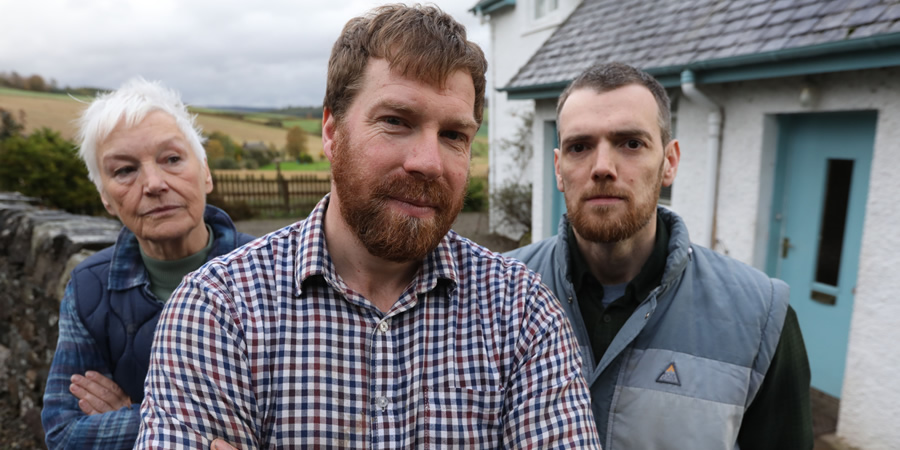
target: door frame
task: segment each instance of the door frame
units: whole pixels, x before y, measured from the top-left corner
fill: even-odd
[[[875,135],[877,131],[878,110],[862,110],[860,111],[841,111],[782,114],[771,116],[772,121],[766,123],[773,126],[774,131],[766,142],[773,143],[775,168],[772,182],[771,203],[768,207],[769,216],[768,225],[768,237],[766,245],[765,270],[770,276],[779,277],[786,275],[782,272],[781,241],[788,232],[787,228],[790,215],[783,218],[779,214],[791,205],[784,206],[789,195],[788,188],[788,178],[802,174],[802,170],[793,170],[789,167],[790,153],[787,147],[786,133],[791,131],[790,125],[784,127],[787,118],[804,116],[808,118],[843,115],[852,116],[866,127],[872,126],[871,135],[867,127],[865,132],[871,142],[858,148],[853,158],[855,166],[853,177],[864,177],[852,181],[851,189],[862,189],[864,192],[850,191],[849,196],[858,196],[855,203],[848,202],[848,208],[858,208],[859,213],[855,215],[848,209],[845,218],[844,240],[842,244],[841,262],[837,288],[816,282],[814,273],[819,249],[817,244],[811,251],[815,252],[812,259],[813,267],[807,267],[814,276],[809,285],[791,286],[792,298],[796,302],[795,309],[806,299],[805,293],[808,289],[813,288],[837,295],[839,290],[849,289],[851,302],[846,319],[846,334],[840,329],[845,346],[843,357],[844,362],[841,366],[840,383],[836,393],[840,395],[846,370],[846,362],[855,296],[855,286],[858,281],[859,271],[859,260],[866,217],[866,207],[870,186],[871,166],[875,149]],[[804,304],[798,314],[799,319],[804,323],[803,310],[808,314],[820,314],[811,312],[817,307]],[[806,316],[807,328],[805,336],[807,349],[810,349],[811,337],[810,329],[821,330],[815,326],[811,329],[808,321],[812,319]],[[817,201],[823,201],[827,191],[827,178],[822,180],[822,186]],[[823,219],[819,218],[816,232],[820,233]],[[832,381],[822,380],[826,384],[833,384],[833,373],[828,373]],[[822,215],[824,206],[819,206],[818,213]],[[827,167],[829,156],[823,156]],[[853,281],[852,286],[848,284],[851,276]],[[858,228],[854,227],[853,222],[857,222]],[[816,325],[822,328],[828,324]],[[851,269],[852,274],[846,272]]]

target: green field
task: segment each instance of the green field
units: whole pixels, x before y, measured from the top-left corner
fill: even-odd
[[[192,107],[191,109],[197,113],[223,116],[265,125],[267,121],[274,119],[281,121],[283,129],[289,129],[295,126],[299,126],[308,133],[319,136],[321,135],[322,120],[319,118],[302,118],[290,115],[275,113],[251,112],[246,112],[223,110],[210,108]],[[489,109],[485,107],[483,118],[483,122],[476,136],[486,138],[488,135],[488,119]]]
[[[295,161],[286,161],[280,163],[280,167],[283,172],[288,171],[294,171],[321,172],[330,170],[330,162],[327,160],[316,161],[312,163],[304,164],[298,163]],[[276,170],[276,165],[273,163],[259,168],[259,170],[263,170],[272,171]]]
[[[316,118],[308,119],[299,118],[292,116],[283,116],[283,118],[279,117],[273,117],[276,119],[281,120],[282,128],[287,129],[293,128],[295,126],[299,126],[305,131],[310,134],[320,135],[321,131],[321,119]],[[257,123],[264,124],[271,119],[273,114],[249,114],[244,116],[244,120],[252,121]]]
[[[61,132],[65,138],[72,139],[77,135],[76,120],[91,99],[84,97],[74,99],[65,94],[46,93],[0,88],[0,107],[18,115],[20,110],[25,113],[25,132],[30,133],[39,128],[46,127]],[[202,107],[192,110],[198,114],[197,122],[206,132],[221,131],[239,143],[246,141],[260,141],[280,147],[286,142],[287,130],[266,126],[254,121],[242,120],[213,112],[208,113]],[[308,149],[321,149],[321,138],[311,134],[307,136]]]
[[[489,111],[489,108],[485,107],[484,109],[482,123],[476,135],[476,136],[488,138]]]
[[[321,118],[305,118],[289,115],[276,113],[254,112],[247,112],[213,109],[214,108],[192,107],[191,110],[196,113],[226,117],[250,122],[265,125],[271,120],[277,120],[281,122],[281,128],[285,129],[289,129],[295,126],[299,126],[309,134],[320,135],[321,131]]]
[[[46,92],[40,92],[0,87],[0,95],[9,95],[42,98],[58,99],[61,98],[69,98],[69,94],[65,94]],[[83,101],[91,101],[93,98],[89,96],[82,96],[72,95],[73,98]]]
[[[303,129],[308,133],[317,135],[321,135],[321,129],[322,123],[321,119],[316,118],[312,119],[296,119],[288,120],[283,122],[283,126],[286,128],[291,128],[295,126],[299,126]]]

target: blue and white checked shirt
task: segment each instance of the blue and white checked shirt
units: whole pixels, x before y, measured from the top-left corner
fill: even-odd
[[[113,378],[106,359],[76,312],[74,287],[71,282],[67,286],[61,303],[59,323],[59,338],[43,398],[42,421],[47,437],[47,444],[49,449],[87,449],[91,448],[124,449],[133,447],[141,421],[137,404],[102,414],[86,415],[78,406],[78,399],[69,391],[70,377],[75,373],[83,375],[87,370],[96,370],[108,378]]]
[[[137,448],[208,448],[213,438],[222,438],[240,448],[310,448],[393,449],[419,447],[444,448],[599,448],[586,385],[580,375],[579,349],[561,307],[536,275],[519,262],[497,255],[450,231],[427,257],[413,281],[386,315],[346,285],[335,271],[325,245],[323,224],[327,195],[307,219],[271,234],[209,264],[184,280],[162,312],[153,348]]]
[[[141,421],[138,403],[102,414],[87,415],[78,407],[78,399],[69,391],[70,377],[74,374],[83,374],[90,369],[114,380],[115,362],[108,359],[110,342],[98,342],[88,329],[76,309],[87,300],[83,285],[79,287],[74,279],[67,284],[60,308],[58,341],[43,396],[42,422],[46,435],[46,443],[49,449],[133,449]],[[139,244],[133,233],[123,226],[114,246],[105,252],[110,252],[108,263],[109,274],[102,288],[122,293],[133,300],[130,293],[146,297],[149,302],[157,299],[149,290],[149,276],[141,260]],[[230,218],[221,210],[207,204],[204,214],[204,221],[213,228],[214,242],[209,258],[234,250],[236,244],[247,243],[253,237],[237,232]],[[149,354],[145,343],[143,354],[131,346],[122,351],[133,353],[144,367]],[[84,262],[94,261],[98,273],[104,273],[96,259],[101,253]],[[141,402],[141,397],[132,397],[133,402]],[[102,323],[108,324],[108,319],[103,319]]]

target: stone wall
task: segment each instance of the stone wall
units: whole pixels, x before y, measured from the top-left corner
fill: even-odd
[[[122,225],[116,220],[74,215],[58,210],[41,207],[35,200],[16,193],[0,193],[0,448],[43,448],[43,432],[40,421],[43,390],[57,343],[59,306],[71,270],[93,252],[112,245]]]

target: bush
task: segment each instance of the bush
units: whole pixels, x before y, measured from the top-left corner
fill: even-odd
[[[210,139],[204,144],[207,159],[210,161],[223,158],[225,157],[225,151],[224,146],[221,141],[214,139]]]
[[[498,188],[493,189],[490,198],[492,211],[499,213],[497,227],[507,226],[523,233],[520,243],[530,241],[531,227],[531,216],[532,188],[530,183],[520,183],[519,180],[527,180],[526,168],[532,157],[532,127],[534,119],[533,112],[513,114],[522,120],[511,139],[502,139],[499,145],[502,151],[512,156],[512,163],[507,170],[519,176],[508,177],[506,182]]]
[[[245,149],[244,154],[244,162],[253,161],[257,167],[262,167],[272,163],[272,161],[278,157],[278,152],[270,149],[260,150],[262,149]]]
[[[300,163],[302,155],[308,155],[308,151],[306,139],[306,131],[299,126],[294,126],[287,132],[285,151],[289,157],[294,158]]]
[[[531,227],[531,212],[532,190],[531,185],[514,182],[508,182],[491,195],[491,203],[493,208],[502,212],[499,225],[508,225],[514,227],[523,227],[526,233],[530,233]]]
[[[480,157],[484,156],[488,156],[489,149],[489,145],[487,140],[477,139],[472,143],[471,149],[471,153],[474,158],[476,156]]]
[[[234,170],[239,168],[239,164],[233,159],[227,158],[214,159],[216,160],[209,161],[209,165],[210,169]]]
[[[484,178],[475,177],[470,178],[463,207],[463,211],[470,212],[480,212],[484,210],[486,198],[486,188],[487,184]]]
[[[59,133],[43,127],[26,137],[16,134],[0,140],[0,190],[17,191],[27,196],[40,198],[44,204],[78,214],[96,215],[105,212],[94,183],[89,180],[86,167],[78,156],[74,143],[61,137]]]
[[[0,108],[0,141],[1,141],[13,136],[18,136],[24,129],[24,125],[16,121],[12,113]]]
[[[235,156],[241,154],[240,148],[231,138],[231,137],[219,131],[213,131],[206,136],[207,140],[207,150],[209,146],[210,141],[218,141],[222,147],[223,153],[222,157],[230,159],[237,159]],[[207,155],[210,156],[216,157],[220,155]]]
[[[298,162],[302,164],[310,164],[314,162],[314,160],[312,156],[306,153],[302,153],[297,159]]]
[[[233,221],[249,220],[256,217],[255,211],[244,201],[239,201],[231,203],[226,202],[215,190],[206,197],[207,204],[215,206],[226,212]]]

